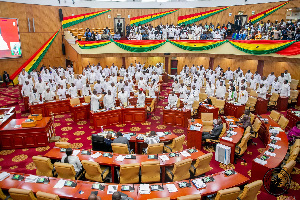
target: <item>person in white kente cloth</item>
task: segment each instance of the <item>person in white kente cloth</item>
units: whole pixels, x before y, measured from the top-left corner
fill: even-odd
[[[91,111],[97,111],[99,109],[100,105],[99,100],[101,99],[102,95],[97,96],[97,91],[95,90],[93,90],[93,93],[91,97]]]
[[[258,95],[259,99],[260,98],[266,99],[267,90],[265,86],[264,88],[264,84],[260,84],[260,86],[256,91]]]
[[[126,92],[124,88],[121,88],[121,90],[118,94],[118,99],[119,99],[121,104],[126,107],[128,105],[128,101],[129,93],[127,91]]]
[[[283,85],[281,86],[280,91],[280,97],[289,97],[290,95],[290,86],[288,82],[288,80],[285,80]]]
[[[85,84],[84,86],[83,84],[82,92],[82,96],[89,96],[91,92],[91,88],[90,88],[89,84]]]
[[[246,104],[246,103],[248,100],[248,92],[246,91],[244,86],[242,86],[240,91],[238,95],[238,102],[241,104]]]
[[[140,89],[139,92],[137,102],[137,106],[140,107],[145,107],[145,94],[144,94],[142,89]]]
[[[106,110],[107,108],[107,110],[112,108],[115,107],[115,100],[113,95],[112,95],[110,90],[108,90],[106,95],[104,96],[103,103]]]
[[[220,85],[221,86],[217,87],[216,92],[216,94],[215,94],[218,99],[224,99],[225,98],[226,88],[223,84],[222,80],[220,83]]]
[[[172,91],[170,95],[169,93],[168,100],[168,105],[171,109],[172,108],[177,106],[178,99],[178,96],[176,95],[174,91]]]
[[[77,88],[76,88],[74,83],[72,83],[70,89],[69,87],[68,92],[71,97],[72,98],[76,98],[78,96],[78,92]]]
[[[173,89],[173,90],[175,93],[179,93],[180,84],[176,78],[175,81],[172,85]]]
[[[193,109],[194,98],[193,94],[189,93],[191,94],[187,94],[188,96],[189,97],[185,100],[184,107],[186,109],[191,110],[192,113]]]
[[[60,100],[65,99],[66,99],[66,89],[64,88],[62,87],[64,86],[58,85],[57,96],[58,96]]]
[[[53,91],[50,91],[50,87],[48,87],[45,89],[47,90],[42,93],[42,97],[43,101],[50,101],[54,100],[55,94]]]
[[[32,103],[30,104],[34,103],[38,103],[40,100],[40,94],[38,94],[36,88],[33,88],[32,93],[30,93],[29,99],[29,103]]]

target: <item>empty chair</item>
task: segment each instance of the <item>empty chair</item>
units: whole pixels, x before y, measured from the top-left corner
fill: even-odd
[[[279,120],[278,122],[278,126],[279,124],[280,126],[284,131],[289,122],[289,120],[282,115]]]
[[[91,101],[91,96],[84,96],[84,99],[85,103],[90,103]],[[92,91],[93,91],[93,90],[92,89]]]
[[[165,145],[164,151],[168,153],[172,152],[181,151],[183,150],[183,143],[185,140],[185,135],[182,135],[174,139],[173,140],[171,144]]]
[[[269,117],[275,121],[275,122],[279,122],[278,121],[281,115],[280,114],[280,113],[274,110],[272,110],[269,116]]]
[[[7,197],[3,192],[1,188],[0,189],[0,199],[4,199],[3,200],[7,198]]]
[[[193,111],[192,114],[193,116],[198,114],[199,102],[200,101],[194,101],[194,102],[192,106]]]
[[[9,191],[10,197],[14,200],[37,200],[32,191],[30,190],[20,189],[14,188],[10,188]]]
[[[112,143],[111,145],[113,153],[122,154],[129,154],[129,152],[127,144],[117,143]]]
[[[33,156],[32,158],[34,163],[36,167],[36,175],[41,176],[53,177],[54,176],[53,172],[54,172],[53,164],[51,162],[50,158],[48,158],[40,156]]]
[[[38,200],[60,200],[59,196],[55,194],[52,194],[44,192],[39,191],[36,193],[37,199]]]
[[[199,93],[199,102],[204,102],[202,101],[206,100],[208,95],[205,93]]]
[[[139,179],[140,165],[139,163],[135,163],[133,164],[124,164],[120,166],[119,176],[119,180],[120,184],[128,184],[139,183]]]
[[[248,101],[246,103],[245,108],[246,110],[255,111],[255,107],[257,100],[258,99],[250,96],[248,99]]]
[[[242,156],[247,149],[247,144],[250,138],[251,134],[250,132],[249,132],[245,134],[241,140],[241,142],[236,146],[235,153],[235,162],[236,164],[236,159],[239,158],[243,160],[245,163],[246,161],[246,160],[242,158]]]
[[[99,151],[112,152],[112,150],[111,145],[106,144],[104,140],[104,136],[96,134],[92,134],[92,150],[95,151]]]
[[[178,197],[177,196],[177,200],[201,200],[201,194],[192,194],[194,195],[189,195]]]
[[[214,200],[236,200],[239,195],[240,191],[240,188],[238,187],[234,187],[232,188],[221,190],[218,191],[216,196]]]
[[[289,162],[288,163],[284,165],[282,169],[278,175],[278,176],[281,180],[280,185],[280,187],[285,185],[287,184],[289,179],[288,178],[286,175],[287,172],[290,178],[290,175],[292,171],[296,164],[296,161],[291,161]]]
[[[201,113],[201,118],[203,125],[203,132],[208,132],[212,130],[213,128],[213,113]]]
[[[293,79],[291,79],[290,86],[290,90],[297,90],[298,84],[299,84],[299,80]]]
[[[182,160],[175,163],[173,167],[167,168],[166,169],[166,173],[168,177],[169,177],[172,182],[177,181],[185,180],[190,178],[189,168],[190,169],[192,163],[192,159],[191,158],[187,158],[189,159]]]
[[[151,116],[155,109],[155,107],[156,99],[154,98],[149,106],[147,106],[147,116],[151,115],[149,116]]]
[[[212,97],[212,95],[210,98],[213,106],[214,104],[215,106],[217,98],[216,97]]]
[[[101,166],[96,162],[84,160],[81,161],[81,162],[86,172],[85,174],[85,178],[92,181],[100,182],[104,182],[106,178],[109,173],[109,167]]]
[[[258,95],[257,92],[255,90],[251,90],[249,96],[254,97],[256,97],[257,99]]]
[[[219,108],[219,114],[224,114],[224,112],[225,100],[216,99],[216,102],[214,106],[218,108]]]
[[[73,106],[81,104],[80,103],[80,99],[78,98],[74,98],[70,99],[70,105]]]
[[[197,158],[197,160],[192,162],[190,170],[192,172],[193,176],[198,176],[210,171],[211,170],[214,168],[210,167],[210,162],[213,156],[212,152],[207,154],[203,155]]]
[[[58,162],[54,163],[54,166],[58,175],[57,179],[58,178],[69,179],[73,180],[77,180],[79,177],[76,173],[73,165],[68,163],[63,163]]]
[[[160,182],[160,162],[158,161],[148,161],[146,162],[142,162],[141,165],[141,182],[143,183],[147,183]]]
[[[258,136],[258,132],[261,126],[261,121],[257,118],[256,118],[253,125],[252,124],[252,128],[251,137],[250,135],[251,139],[259,137]],[[252,143],[256,145],[256,143],[252,142]]]
[[[299,91],[297,90],[292,90],[291,89],[290,94],[288,101],[289,104],[293,103],[297,103]]]
[[[149,144],[147,150],[147,152],[145,153],[150,154],[162,154],[164,149],[164,143],[157,143],[155,144]]]
[[[273,107],[277,106],[277,103],[279,96],[280,95],[276,93],[272,93],[272,94],[269,100],[268,105],[268,106],[272,106]]]
[[[61,148],[71,148],[71,143],[67,142],[55,142],[55,146]]]
[[[255,115],[254,114],[250,112],[250,123],[253,124],[255,117]]]
[[[295,147],[291,152],[290,150],[290,154],[286,163],[289,163],[291,161],[295,161],[297,158],[299,154],[300,148],[300,147]]]
[[[176,106],[178,108],[180,108],[181,104],[181,100],[178,98]]]
[[[246,185],[243,190],[241,194],[237,197],[241,200],[257,200],[257,197],[258,193],[260,190],[263,184],[263,181],[262,180],[258,180],[256,181],[255,181],[251,183]]]

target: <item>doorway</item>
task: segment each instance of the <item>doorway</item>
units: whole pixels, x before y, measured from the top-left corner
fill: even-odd
[[[178,60],[171,60],[171,75],[175,75],[177,72],[177,70]]]

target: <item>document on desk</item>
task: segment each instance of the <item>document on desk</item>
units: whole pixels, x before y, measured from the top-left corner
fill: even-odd
[[[201,130],[201,127],[199,127],[191,125],[190,128],[190,130],[199,131]]]
[[[281,146],[274,144],[270,144],[272,143],[268,144],[269,146],[274,148],[275,149],[280,149],[281,147]]]
[[[180,152],[182,156],[187,157],[191,156],[187,151],[184,151]]]
[[[60,189],[64,187],[65,182],[66,181],[62,179],[58,181],[53,188],[59,188]]]
[[[108,194],[114,194],[112,193],[117,192],[118,186],[119,185],[108,185],[107,195]]]
[[[258,158],[255,158],[254,161],[262,165],[268,164],[267,163],[267,161],[262,160]]]
[[[275,157],[276,155],[276,153],[271,153],[273,152],[266,151],[264,154]]]
[[[158,157],[163,161],[163,162],[169,160],[169,157],[165,155],[162,155]]]
[[[280,132],[284,132],[283,131],[280,127],[273,127],[273,130],[276,130]]]
[[[4,181],[3,180],[10,176],[10,173],[5,172],[1,172],[3,173],[0,173],[0,181]]]
[[[235,128],[239,126],[236,125],[230,125],[231,128]]]
[[[228,137],[222,137],[223,140],[229,141],[233,141],[233,139]]]
[[[122,162],[125,158],[125,156],[119,155],[118,157],[117,155],[116,161],[118,161]]]
[[[166,135],[162,132],[156,132],[157,136],[160,137],[164,137]]]
[[[80,153],[80,150],[73,150],[73,154],[71,155],[76,156]]]
[[[238,133],[234,131],[227,131],[228,134],[235,135]]]
[[[279,137],[272,136],[270,137],[273,141],[274,140],[280,141],[282,139]]]
[[[91,155],[91,157],[95,159],[96,158],[100,157],[102,154],[100,152],[96,152],[96,153]]]
[[[150,188],[149,184],[140,184],[139,189],[139,193],[142,194],[150,194],[151,191]]]
[[[167,190],[168,188],[169,193],[175,192],[179,191],[178,190],[175,185],[176,184],[166,184]]]
[[[225,119],[226,121],[233,122],[235,120],[231,119]]]
[[[34,175],[30,175],[25,178],[25,182],[33,183],[37,183],[36,182],[39,177]]]

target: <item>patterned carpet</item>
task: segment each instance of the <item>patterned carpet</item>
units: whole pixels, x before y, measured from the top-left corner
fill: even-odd
[[[61,141],[66,141],[72,143],[73,148],[78,148],[91,149],[91,134],[96,133],[90,123],[89,121],[80,121],[76,124],[72,121],[70,114],[60,115],[55,116],[54,127],[55,125],[56,134],[61,137]],[[35,174],[35,167],[32,161],[31,157],[35,155],[43,155],[51,149],[55,145],[52,142],[49,146],[36,148],[25,149],[7,150],[0,151],[0,170],[4,170],[10,172],[20,172],[32,174]],[[165,98],[171,89],[169,83],[163,87],[163,91],[161,93],[161,99],[158,103],[158,107],[155,111],[154,116],[150,117],[145,123],[127,124],[121,124],[114,126],[106,127],[106,129],[117,131],[133,131],[139,133],[145,133],[153,130],[156,131],[170,130],[177,135],[186,134],[186,130],[182,128],[163,125],[162,118],[162,108],[167,105],[167,99]],[[238,159],[237,164],[224,165],[212,159],[211,164],[212,170],[207,174],[211,174],[231,167],[249,178],[251,175],[251,168],[252,160],[265,148],[259,139],[254,139],[258,146],[249,145],[247,151],[243,157],[248,163],[245,163]],[[20,99],[19,101],[19,93],[17,87],[10,87],[9,89],[0,89],[0,107],[6,107],[7,103],[12,99],[16,102],[15,107],[16,105],[17,118],[25,118],[30,114],[24,112],[24,105]],[[300,176],[300,165],[297,164],[292,175],[292,186],[288,194],[277,198],[278,199],[287,199],[287,196],[295,196],[297,200],[300,196],[299,190]],[[272,200],[276,198],[271,195],[261,192],[258,199],[265,199]],[[212,148],[203,147],[202,151],[207,152],[215,152]],[[12,95],[18,98],[11,98]]]

